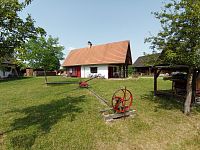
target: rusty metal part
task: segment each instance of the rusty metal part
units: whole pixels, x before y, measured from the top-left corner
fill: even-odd
[[[84,88],[88,88],[89,84],[86,82],[84,81],[79,83],[79,87]]]
[[[113,95],[112,100],[112,107],[115,112],[122,113],[129,111],[131,106],[132,106],[133,97],[131,92],[130,91],[125,88],[127,87],[120,89],[116,91]]]
[[[89,86],[88,82],[94,79],[100,77],[98,76],[99,75],[95,76],[85,81],[83,81],[79,82],[79,87],[82,88],[88,88]]]

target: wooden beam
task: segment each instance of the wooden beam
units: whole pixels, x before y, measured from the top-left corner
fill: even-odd
[[[125,78],[125,65],[123,65],[123,78]]]
[[[154,96],[158,95],[157,94],[157,79],[161,71],[161,69],[159,70],[156,68],[155,67],[154,74]]]
[[[148,71],[148,75],[152,74],[151,73],[151,68],[149,66]]]
[[[157,73],[157,69],[155,69],[154,72],[154,96],[158,95],[157,94],[157,76],[156,78]]]
[[[126,65],[126,70],[125,68],[126,73],[126,77],[128,77],[128,65]]]
[[[119,67],[119,76],[121,79],[122,75],[121,64]]]

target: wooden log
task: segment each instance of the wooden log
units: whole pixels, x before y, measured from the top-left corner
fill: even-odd
[[[133,116],[137,113],[136,112],[135,110],[132,110],[128,111],[124,113],[114,113],[105,115],[103,114],[105,121],[108,122],[115,120],[113,119],[118,119],[126,117]]]

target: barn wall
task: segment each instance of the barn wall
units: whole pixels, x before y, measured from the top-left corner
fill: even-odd
[[[101,76],[105,76],[103,77],[108,78],[108,65],[90,65],[86,66],[81,66],[81,76],[82,78],[86,78],[90,76],[91,75],[96,75],[101,74]],[[97,67],[97,73],[91,73],[90,71],[90,67]]]

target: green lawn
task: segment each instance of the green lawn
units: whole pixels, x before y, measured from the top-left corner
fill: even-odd
[[[110,80],[96,79],[90,82],[91,88],[110,101],[113,92],[123,86],[125,86],[133,93],[134,97],[133,107],[137,109],[137,115],[133,118],[122,119],[111,123],[105,123],[99,111],[105,107],[86,89],[78,89],[76,84],[67,84],[62,85],[46,86],[42,77],[28,78],[10,81],[0,81],[0,132],[4,132],[0,137],[0,149],[47,149],[51,150],[54,149],[58,150],[69,149],[97,149],[101,150],[126,149],[183,149],[200,149],[200,108],[193,108],[191,116],[185,116],[182,112],[182,104],[170,98],[153,98],[152,92],[153,88],[153,78],[145,78],[125,80]],[[167,90],[171,88],[171,83],[158,78],[159,88]],[[60,77],[49,77],[51,81],[62,81],[66,80],[77,81],[81,79],[67,79]]]

